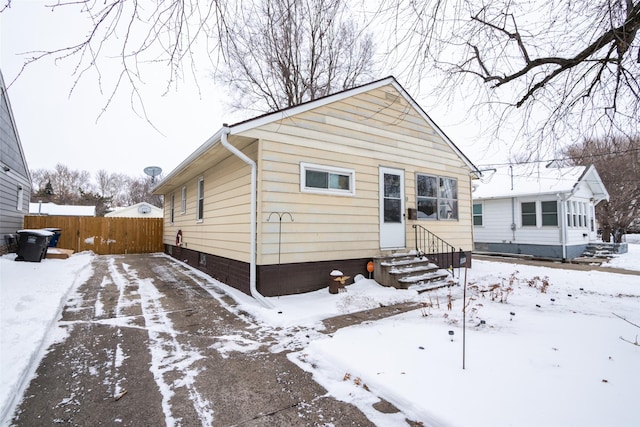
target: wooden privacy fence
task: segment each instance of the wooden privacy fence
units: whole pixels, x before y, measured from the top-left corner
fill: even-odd
[[[61,234],[57,247],[78,252],[90,250],[99,255],[163,252],[163,218],[129,218],[107,217],[59,216],[24,216],[24,229],[61,228]]]

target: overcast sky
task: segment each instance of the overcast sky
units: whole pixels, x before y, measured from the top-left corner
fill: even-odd
[[[147,113],[157,130],[131,109],[128,89],[119,92],[104,114],[99,116],[111,93],[106,86],[102,94],[95,73],[88,74],[70,96],[73,85],[73,61],[55,63],[48,59],[31,65],[9,88],[9,96],[24,151],[30,169],[52,169],[59,162],[73,169],[86,170],[93,174],[100,169],[142,177],[144,168],[151,165],[158,166],[167,174],[219,129],[224,122],[233,123],[243,117],[225,110],[224,91],[216,88],[209,76],[211,71],[206,60],[200,62],[201,68],[196,70],[201,93],[192,81],[182,82],[163,97],[166,79],[166,66],[157,64],[157,73],[145,75],[147,85],[142,88]],[[6,83],[10,84],[19,72],[25,57],[20,53],[57,48],[82,39],[87,30],[78,24],[78,14],[43,7],[46,2],[39,0],[12,1],[11,8],[0,14],[0,64]],[[472,161],[478,164],[496,160],[496,153],[487,153],[484,142],[477,139],[477,123],[461,119],[463,112],[454,114],[443,108],[431,108],[428,101],[412,93],[427,112]],[[401,84],[410,91],[411,82],[403,82],[401,76],[396,76]],[[101,68],[104,80],[108,80],[109,68]]]

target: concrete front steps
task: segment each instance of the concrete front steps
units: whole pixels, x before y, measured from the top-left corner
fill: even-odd
[[[458,283],[451,275],[448,270],[443,269],[429,261],[426,257],[419,257],[414,253],[397,253],[394,254],[378,256],[373,259],[374,263],[374,277],[377,282],[384,286],[400,289],[410,289],[418,291],[419,293],[431,290],[454,285]]]
[[[579,264],[595,264],[599,265],[613,258],[616,254],[625,253],[629,250],[626,242],[615,244],[616,243],[598,242],[587,244],[586,250],[578,257],[574,258],[569,262]]]

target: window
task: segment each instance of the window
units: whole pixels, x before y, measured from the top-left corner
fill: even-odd
[[[476,226],[482,226],[483,224],[483,205],[480,203],[476,203],[478,204],[473,204],[473,225]]]
[[[536,202],[526,202],[521,204],[521,208],[522,226],[537,226],[536,217]]]
[[[558,216],[557,207],[558,205],[556,201],[541,201],[542,225],[545,226],[558,226]]]
[[[22,185],[18,184],[17,189],[17,208],[18,212],[23,210],[24,192]]]
[[[175,194],[172,193],[170,196],[170,202],[169,206],[170,216],[170,223],[174,223],[174,204]]]
[[[181,196],[181,212],[182,214],[186,213],[187,195],[187,190],[186,186],[184,186],[182,187]]]
[[[445,220],[447,219],[458,220],[458,203],[457,180],[449,178],[417,174],[417,198],[418,218],[434,219]]]
[[[200,177],[198,181],[197,190],[198,188],[198,197],[197,210],[196,214],[197,221],[202,221],[203,219],[204,203],[204,178]]]
[[[587,204],[583,202],[582,204],[581,202],[581,213],[582,223],[584,227],[588,227],[587,216]]]
[[[339,195],[355,195],[355,172],[354,170],[304,163],[300,163],[301,173],[301,191],[306,192],[325,193]]]
[[[566,202],[567,208],[567,227],[569,227],[573,226],[572,218],[572,214],[571,210],[572,206],[571,202]]]
[[[574,227],[577,227],[578,225],[578,217],[577,206],[577,202],[573,201],[572,203],[571,201],[572,207],[572,223]]]

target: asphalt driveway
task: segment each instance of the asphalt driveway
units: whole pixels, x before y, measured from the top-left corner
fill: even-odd
[[[305,372],[287,359],[287,351],[273,351],[273,346],[283,336],[254,322],[247,314],[231,309],[235,302],[197,275],[166,257],[154,255],[127,255],[123,256],[96,256],[93,262],[93,275],[65,307],[60,325],[61,336],[42,359],[35,378],[28,387],[12,421],[17,426],[77,425],[82,426],[112,425],[133,426],[181,425],[186,426],[297,426],[348,425],[367,426],[372,424],[356,407],[334,399]],[[245,346],[242,351],[220,351],[230,342]]]

